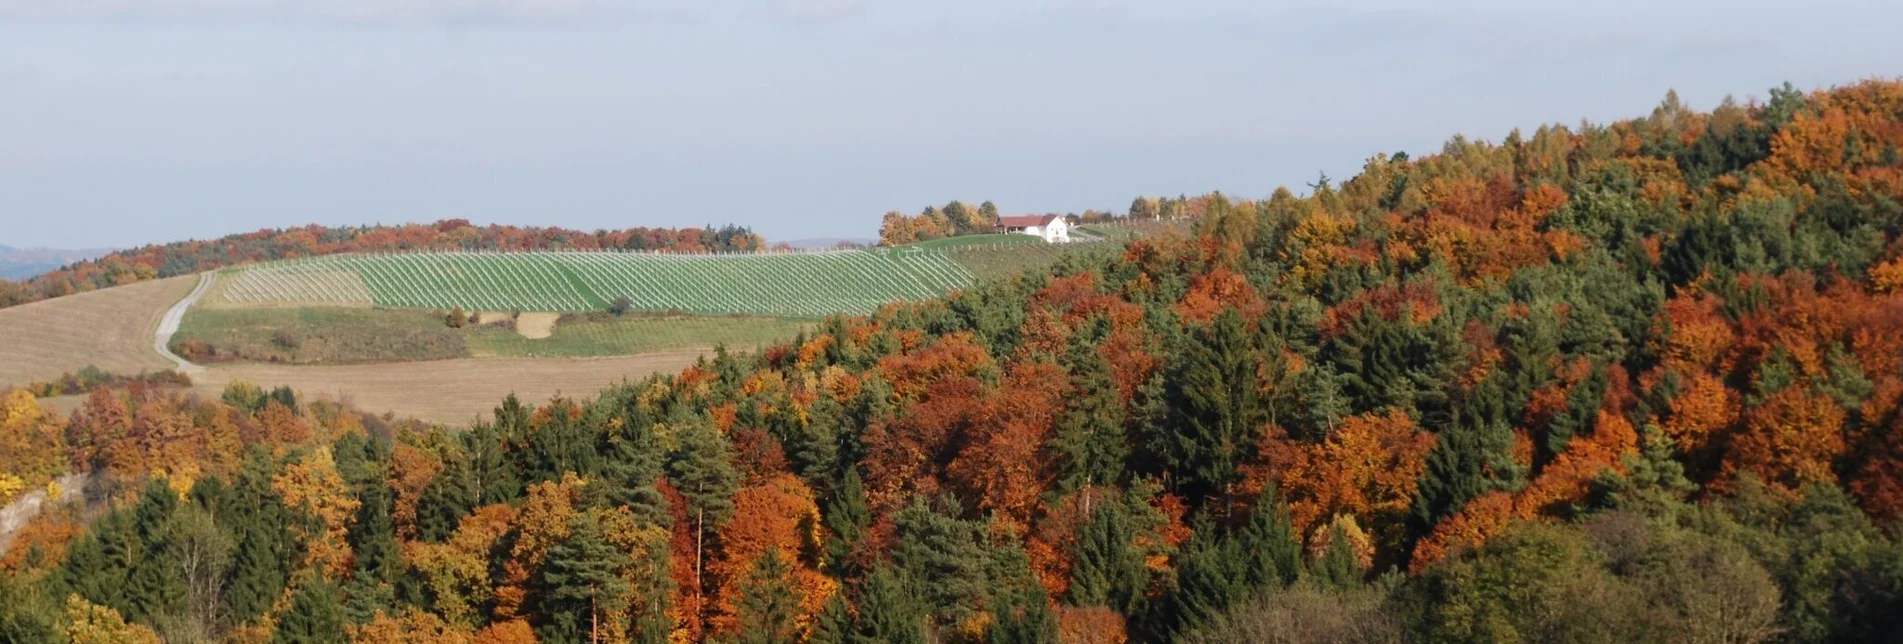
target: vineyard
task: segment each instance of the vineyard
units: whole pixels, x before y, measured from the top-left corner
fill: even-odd
[[[915,300],[937,296],[972,283],[973,273],[946,254],[922,249],[863,250],[784,253],[679,254],[605,252],[569,252],[494,253],[456,252],[328,256],[280,261],[229,271],[218,298],[229,304],[364,304],[400,308],[577,312],[606,309],[616,298],[627,297],[633,310],[791,317],[819,317],[835,313],[865,313],[893,300]]]

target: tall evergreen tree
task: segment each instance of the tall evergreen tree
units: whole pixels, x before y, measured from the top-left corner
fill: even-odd
[[[1340,526],[1331,527],[1330,540],[1321,557],[1315,560],[1312,571],[1315,582],[1324,588],[1336,590],[1346,590],[1360,585],[1363,581],[1362,572],[1346,535]]]
[[[1095,338],[1107,329],[1100,329],[1098,334],[1076,333],[1072,336],[1065,360],[1072,390],[1058,423],[1053,443],[1059,455],[1059,485],[1062,492],[1086,490],[1091,486],[1116,484],[1122,476],[1129,452],[1124,431],[1126,419],[1120,394],[1108,363],[1097,349]],[[1107,325],[1107,320],[1097,318],[1100,325]],[[1091,502],[1086,498],[1086,512]]]
[[[1247,461],[1256,434],[1266,417],[1256,379],[1257,354],[1247,324],[1234,309],[1225,309],[1207,328],[1198,330],[1186,350],[1175,379],[1176,430],[1171,436],[1166,457],[1173,473],[1183,479],[1193,494],[1213,501],[1224,518],[1230,515],[1233,487],[1240,479],[1242,465]]]
[[[834,593],[820,613],[815,616],[813,626],[808,638],[809,644],[846,644],[853,635],[853,626],[849,609],[845,599],[845,591]]]
[[[726,437],[704,421],[691,421],[675,429],[678,448],[669,460],[668,469],[670,480],[687,500],[690,520],[694,522],[695,544],[694,594],[698,595],[705,588],[704,573],[706,539],[717,525],[723,525],[733,510],[733,496],[739,488],[739,474],[733,465],[730,445]]]
[[[652,422],[636,402],[630,401],[618,414],[610,429],[600,434],[602,444],[599,448],[603,461],[600,484],[606,486],[605,499],[611,506],[626,507],[647,524],[664,525],[667,521],[666,502],[656,485],[663,472],[664,454],[652,432]]]
[[[1025,583],[997,592],[990,608],[992,619],[986,630],[986,641],[990,644],[1055,644],[1059,641],[1057,619],[1050,607],[1042,586],[1036,583]]]
[[[274,644],[332,644],[345,641],[345,621],[342,609],[343,598],[337,588],[327,580],[315,579],[305,583],[293,594],[290,608],[278,619],[273,639]]]
[[[1154,615],[1138,624],[1140,631],[1150,640],[1173,641],[1203,625],[1248,593],[1243,564],[1233,542],[1220,537],[1212,524],[1201,520],[1179,557],[1176,584],[1167,594]]]
[[[125,585],[119,592],[123,594],[126,610],[122,611],[126,618],[136,621],[151,622],[163,617],[183,615],[186,609],[187,588],[182,573],[182,568],[173,549],[175,517],[180,507],[178,496],[160,480],[155,479],[147,483],[139,503],[132,510],[133,529],[137,539],[137,555],[129,564]]]
[[[455,446],[443,451],[442,468],[424,488],[417,504],[416,525],[418,536],[427,542],[441,542],[453,534],[463,518],[469,516],[477,505],[482,493],[480,489],[468,450]]]
[[[374,480],[363,487],[359,492],[360,505],[348,530],[347,537],[354,554],[355,574],[380,583],[392,583],[401,571],[401,565],[392,516],[392,493],[388,485],[381,480]]]
[[[1440,432],[1427,461],[1427,469],[1420,484],[1412,507],[1410,527],[1416,537],[1423,535],[1443,518],[1456,512],[1470,500],[1484,493],[1512,483],[1511,479],[1498,481],[1495,476],[1512,476],[1519,466],[1511,459],[1512,436],[1506,407],[1498,378],[1490,377],[1481,382],[1456,411],[1454,420]]]
[[[868,574],[858,604],[858,620],[849,641],[855,644],[926,644],[925,621],[929,611],[904,576],[890,566],[880,565]]]
[[[770,548],[754,562],[736,603],[740,620],[739,641],[743,644],[794,644],[800,640],[796,622],[799,610],[799,601],[790,577],[792,569],[777,548]]]
[[[548,559],[537,575],[538,601],[536,613],[543,620],[536,630],[541,640],[559,642],[598,641],[600,616],[617,608],[626,598],[628,586],[616,573],[627,561],[627,555],[605,541],[596,522],[591,517],[581,516],[570,521],[570,535],[548,552]]]
[[[1244,581],[1250,588],[1284,587],[1294,583],[1299,573],[1301,564],[1300,542],[1294,533],[1288,508],[1279,498],[1273,484],[1265,485],[1248,521],[1236,534],[1242,559]]]
[[[650,544],[641,557],[635,561],[635,571],[631,593],[635,602],[629,607],[632,619],[630,633],[632,641],[641,644],[665,644],[669,642],[675,625],[670,615],[675,584],[670,572],[669,550],[664,540]]]
[[[858,555],[865,531],[871,524],[871,511],[866,500],[861,479],[856,466],[848,469],[836,495],[828,503],[823,518],[828,531],[827,550],[828,560],[834,568],[837,575],[843,578],[855,578],[864,572],[860,567],[862,563]]]
[[[1071,570],[1070,603],[1079,606],[1103,606],[1112,608],[1126,615],[1140,614],[1140,604],[1148,587],[1148,573],[1143,556],[1133,545],[1134,533],[1131,517],[1120,502],[1107,500],[1098,504],[1091,516],[1091,520],[1079,531]]]

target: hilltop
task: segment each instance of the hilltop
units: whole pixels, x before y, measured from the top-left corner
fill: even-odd
[[[607,248],[630,250],[660,249],[681,252],[713,252],[764,249],[764,241],[747,229],[736,226],[676,229],[640,228],[586,232],[553,227],[473,226],[467,220],[453,219],[433,223],[332,228],[318,225],[235,234],[212,240],[193,240],[114,251],[96,259],[86,259],[18,283],[0,279],[0,308],[80,292],[270,260],[359,252],[382,252],[428,250],[470,250],[515,251],[558,249],[591,250]]]

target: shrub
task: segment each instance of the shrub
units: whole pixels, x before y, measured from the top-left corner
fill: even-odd
[[[446,323],[449,328],[463,328],[468,322],[467,316],[461,307],[457,306],[446,316]]]
[[[608,311],[615,315],[620,316],[626,314],[632,307],[632,301],[627,296],[618,296],[611,302]]]

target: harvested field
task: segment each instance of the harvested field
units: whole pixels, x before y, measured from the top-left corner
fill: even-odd
[[[486,415],[512,391],[525,401],[542,402],[557,394],[581,398],[594,396],[598,391],[625,378],[635,380],[657,372],[676,372],[694,363],[703,351],[693,350],[612,358],[574,359],[496,358],[347,366],[215,365],[195,377],[194,391],[202,396],[217,397],[231,380],[246,380],[266,387],[289,386],[303,397],[348,401],[361,410],[375,413],[392,412],[399,417],[410,417],[459,427]]]
[[[515,329],[523,337],[529,339],[544,339],[552,337],[556,324],[562,315],[558,313],[536,312],[524,312],[515,319]]]
[[[189,275],[70,295],[0,310],[0,371],[0,386],[24,384],[36,380],[49,380],[90,364],[113,373],[128,374],[169,369],[176,366],[152,349],[155,329],[167,309],[191,291],[199,278]]]

